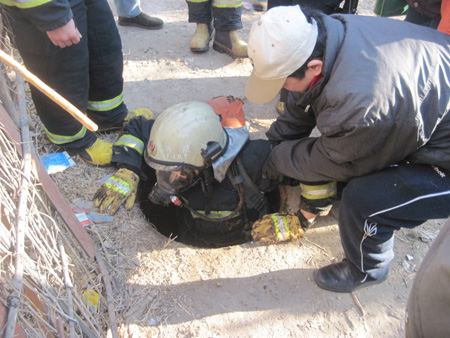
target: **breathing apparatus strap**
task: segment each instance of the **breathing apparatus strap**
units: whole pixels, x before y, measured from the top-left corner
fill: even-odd
[[[237,190],[242,189],[244,194],[244,199],[246,206],[250,209],[256,209],[260,215],[267,214],[269,210],[267,201],[264,195],[260,190],[256,184],[252,181],[245,169],[239,157],[237,157],[229,169],[233,169],[227,172],[228,177]]]
[[[211,211],[211,207],[210,204],[213,193],[212,182],[213,184],[214,178],[213,172],[211,167],[209,167],[203,170],[203,176],[200,181],[201,183],[202,190],[204,194],[205,198],[205,207],[204,205],[205,211],[205,215],[209,215]]]

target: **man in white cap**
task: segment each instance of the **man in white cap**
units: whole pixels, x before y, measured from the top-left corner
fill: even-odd
[[[338,14],[327,16],[294,6],[272,8],[253,24],[249,35],[248,52],[254,67],[246,88],[246,97],[256,103],[266,103],[273,99],[282,87],[290,91],[285,113],[278,117],[266,134],[274,146],[263,170],[265,176],[275,180],[287,176],[303,182],[299,216],[311,220],[327,211],[326,205],[333,197],[333,182],[342,182],[345,186],[342,192],[339,214],[339,229],[345,256],[344,260],[321,268],[314,273],[314,279],[319,287],[336,292],[349,292],[387,279],[389,263],[393,258],[394,231],[402,227],[412,228],[430,219],[447,218],[450,214],[450,68],[450,37],[430,29],[398,20]],[[310,134],[315,126],[321,135],[313,138]]]

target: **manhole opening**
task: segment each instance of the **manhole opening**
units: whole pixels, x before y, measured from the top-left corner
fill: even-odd
[[[245,225],[243,220],[240,222],[233,221],[216,223],[208,222],[196,222],[193,225],[193,220],[184,213],[190,213],[187,209],[173,205],[167,206],[157,205],[153,203],[148,199],[148,195],[151,191],[155,181],[150,178],[146,181],[141,181],[139,193],[140,199],[140,207],[146,219],[154,225],[159,232],[168,238],[172,238],[181,243],[201,248],[219,248],[228,246],[242,244],[251,241],[251,223],[257,220],[258,216],[257,212],[251,212],[247,215],[250,220],[249,225]],[[271,210],[268,212],[275,212],[279,210],[280,200],[280,195],[277,188],[274,191],[266,195]],[[187,218],[192,221],[186,221]]]

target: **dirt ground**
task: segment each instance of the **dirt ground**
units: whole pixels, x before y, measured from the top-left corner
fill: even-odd
[[[404,310],[415,272],[443,222],[439,220],[427,223],[411,231],[399,231],[396,235],[395,254],[388,281],[350,294],[339,294],[322,290],[316,286],[312,278],[314,269],[342,259],[343,251],[340,242],[337,223],[338,206],[333,209],[331,215],[321,219],[316,226],[307,232],[305,238],[289,243],[265,246],[254,243],[218,249],[200,249],[181,244],[158,233],[144,218],[137,205],[130,211],[120,210],[111,223],[96,224],[87,229],[93,237],[102,246],[111,274],[119,333],[121,337],[197,337],[201,338],[252,337],[404,337]],[[196,26],[187,22],[187,6],[184,0],[142,1],[142,9],[165,20],[163,30],[153,31],[119,26],[125,58],[125,100],[130,109],[148,107],[157,115],[173,104],[193,100],[206,101],[216,96],[227,95],[242,97],[247,78],[251,71],[251,65],[248,59],[234,59],[211,50],[203,54],[192,54],[189,49],[189,42]],[[102,177],[113,172],[114,168],[95,168],[74,157],[77,165],[53,176],[64,195],[72,203],[77,199],[91,200]],[[275,100],[265,105],[255,105],[245,100],[244,109],[252,138],[265,138],[264,132],[276,117]],[[251,23],[262,14],[244,9],[242,35],[246,40]],[[373,1],[360,1],[359,15],[372,15]],[[54,147],[38,135],[40,153],[57,151]],[[114,139],[117,133],[103,137]],[[295,209],[297,201],[291,202],[291,208]],[[292,196],[299,193],[293,187]]]

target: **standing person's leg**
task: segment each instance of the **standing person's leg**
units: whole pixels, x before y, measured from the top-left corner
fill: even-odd
[[[437,29],[438,25],[439,25],[440,19],[435,19],[433,18],[418,12],[411,6],[409,6],[406,15],[404,22],[405,21],[428,27],[435,29]]]
[[[353,179],[349,182],[343,191],[339,215],[339,226],[341,239],[346,259],[339,263],[329,265],[318,270],[314,276],[316,282],[321,288],[338,292],[350,292],[358,288],[381,282],[387,277],[389,265],[393,257],[394,231],[404,227],[412,228],[421,224],[430,219],[447,218],[450,214],[450,173],[432,166],[401,163],[403,164],[368,175]]]
[[[190,47],[191,51],[196,52],[204,52],[209,50],[209,44],[212,38],[213,30],[212,19],[213,21],[212,8],[212,0],[202,0],[200,1],[186,0],[188,7],[188,23],[197,23],[196,31],[193,37],[190,42]]]
[[[27,18],[15,19],[10,22],[16,45],[27,68],[45,83],[54,89],[62,96],[84,113],[88,106],[89,68],[88,40],[87,27],[87,14],[85,4],[80,4],[72,8],[75,23],[82,36],[80,43],[64,48],[54,46],[45,32],[39,31]],[[43,124],[48,137],[52,142],[65,148],[70,149],[78,148],[82,149],[90,147],[97,139],[94,133],[89,131],[63,109],[31,84],[31,93],[36,110]]]
[[[406,308],[406,318],[405,333],[407,338],[432,337],[446,337],[450,331],[450,322],[448,319],[448,310],[450,307],[450,294],[449,290],[450,280],[450,218],[440,231],[438,236],[428,251],[421,264],[416,274]]]
[[[330,14],[334,13],[339,12],[339,7],[343,0],[268,0],[268,9],[279,6],[292,6],[299,5],[302,7],[318,10],[326,14]],[[358,0],[352,0],[356,2]]]
[[[141,13],[140,4],[140,0],[114,0],[118,17],[121,18],[132,18],[137,16]]]
[[[127,108],[124,102],[123,89],[123,59],[121,39],[119,33],[115,24],[113,14],[106,0],[86,0],[88,28],[89,60],[89,97],[87,115],[95,122],[99,125],[99,129],[104,129],[116,126],[121,126],[127,114]]]
[[[141,11],[140,0],[114,0],[115,5],[118,17],[118,21],[119,25],[124,26],[131,26],[148,29],[159,29],[163,27],[163,21],[157,17],[153,17]]]
[[[237,31],[243,27],[241,19],[243,0],[213,0],[213,8],[214,26],[216,32],[213,44],[213,49],[219,52],[227,54],[235,58],[243,58],[248,57],[247,49],[247,45],[238,35]]]
[[[268,0],[268,4],[267,9],[270,9],[274,7],[281,6],[288,6],[295,5],[295,3],[293,3],[293,0]]]

